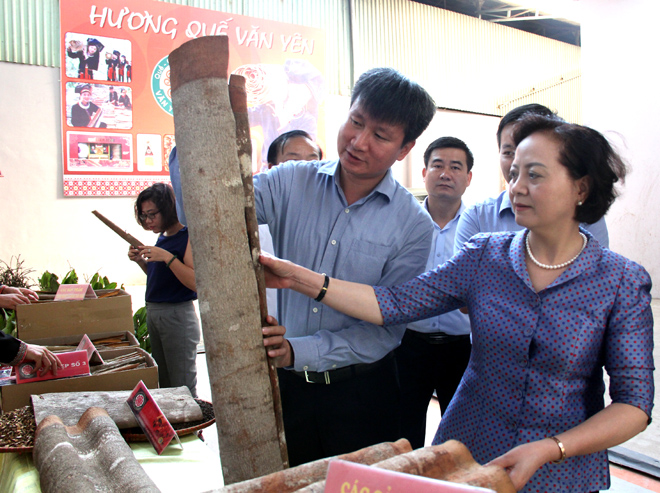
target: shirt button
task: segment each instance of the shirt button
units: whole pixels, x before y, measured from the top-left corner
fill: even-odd
[[[521,358],[519,361],[520,366],[522,367],[526,367],[528,363],[528,360],[524,358]]]
[[[350,212],[348,208],[346,208],[345,211],[345,213],[349,214],[348,213]]]
[[[308,366],[304,366],[303,369],[305,371],[307,371],[309,367]]]
[[[528,336],[532,335],[533,332],[532,329],[525,329],[524,332],[525,335]]]
[[[332,240],[331,243],[332,245],[336,245],[337,241],[336,243],[336,240]]]
[[[312,313],[316,313],[318,312],[318,308],[314,307],[312,311],[314,312]]]

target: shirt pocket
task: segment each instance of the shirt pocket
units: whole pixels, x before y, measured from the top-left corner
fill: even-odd
[[[345,257],[340,270],[344,279],[365,284],[374,285],[378,284],[383,276],[383,272],[391,251],[391,247],[360,239],[354,239]]]

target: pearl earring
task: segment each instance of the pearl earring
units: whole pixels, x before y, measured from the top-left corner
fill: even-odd
[[[577,206],[582,206],[583,204],[583,202],[582,201],[578,201]]]

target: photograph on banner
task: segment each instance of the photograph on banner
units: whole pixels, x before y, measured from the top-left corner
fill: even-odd
[[[85,132],[76,132],[68,131],[67,135],[68,159],[66,163],[66,169],[71,172],[96,171],[119,173],[131,172],[133,167],[132,134],[108,134]]]
[[[250,121],[253,156],[257,156],[253,171],[257,172],[267,169],[267,153],[269,144],[281,134],[293,130],[305,130],[315,142],[318,138],[318,128],[319,106],[323,101],[325,93],[325,81],[322,73],[309,60],[289,59],[280,65],[262,63],[242,65],[232,72],[245,78],[248,97],[248,116]]]
[[[136,146],[137,160],[137,170],[141,172],[159,172],[163,170],[161,135],[157,134],[137,134],[137,142]]]
[[[171,134],[165,134],[163,140],[163,168],[169,172],[169,157],[171,152],[175,145],[175,135]]]
[[[130,129],[133,125],[132,107],[130,103],[132,93],[130,88],[121,87],[121,96],[118,96],[114,87],[106,84],[93,84],[85,82],[66,82],[66,91],[67,125],[71,127],[105,128],[112,129]],[[113,97],[117,97],[117,101],[111,101]]]
[[[131,82],[131,42],[127,40],[72,32],[66,32],[65,37],[65,46],[67,57],[65,73],[67,77],[74,78],[121,82]]]

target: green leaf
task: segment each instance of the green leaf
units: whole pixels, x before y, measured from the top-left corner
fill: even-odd
[[[40,289],[45,292],[56,292],[59,287],[58,276],[55,274],[45,271],[39,280]]]
[[[0,321],[1,330],[6,334],[16,336],[17,325],[16,320],[16,315],[14,310],[6,309],[8,310],[2,309],[2,321]]]
[[[71,269],[65,276],[62,281],[62,284],[78,284],[78,277],[75,271],[75,269]]]
[[[133,316],[134,329],[135,335],[142,349],[150,353],[151,353],[151,346],[148,332],[147,321],[147,314],[146,307],[141,307],[143,308],[138,309]]]

